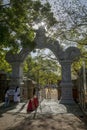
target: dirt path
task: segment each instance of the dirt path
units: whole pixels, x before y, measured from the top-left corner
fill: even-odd
[[[41,117],[41,115],[35,119],[31,119],[30,115],[26,114],[21,114],[19,113],[15,114],[11,114],[5,113],[0,116],[0,130],[87,130],[87,117],[81,116],[83,117],[72,115],[74,114],[59,114],[52,116],[54,115],[42,115]]]
[[[16,110],[15,112],[16,106],[13,106],[9,108],[6,108],[6,109],[2,107],[0,109],[0,130],[87,130],[87,116],[84,116],[84,114],[76,114],[74,113],[74,109],[78,111],[76,113],[81,111],[78,109],[76,109],[72,106],[68,108],[67,106],[68,113],[67,111],[67,113],[63,113],[61,114],[55,113],[55,115],[49,113],[48,115],[49,108],[51,104],[51,108],[53,112],[55,107],[55,111],[57,112],[60,107],[60,104],[58,108],[56,108],[58,104],[57,105],[53,104],[57,102],[53,102],[52,104],[52,101],[48,100],[49,101],[45,100],[47,101],[43,101],[42,106],[42,110],[46,109],[45,110],[44,112],[47,112],[44,114],[39,113],[38,115],[37,113],[35,118],[32,117],[34,117],[34,113],[30,114],[32,113],[26,114],[28,113],[23,113],[19,112],[19,109],[18,112]],[[64,111],[65,110],[65,106],[61,106],[61,110],[63,111],[63,107],[64,107]],[[11,110],[14,110],[14,112],[11,112]],[[23,108],[22,105],[21,108]],[[19,106],[18,108],[20,109]],[[10,108],[10,113],[9,111]]]

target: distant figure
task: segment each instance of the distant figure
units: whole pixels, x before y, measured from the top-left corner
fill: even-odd
[[[14,101],[15,103],[19,103],[20,101],[20,90],[19,86],[17,86],[14,93]]]
[[[8,107],[9,105],[10,100],[9,99],[9,89],[8,87],[5,91],[5,107]]]

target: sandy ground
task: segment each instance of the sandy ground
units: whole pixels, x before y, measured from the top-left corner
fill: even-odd
[[[60,114],[60,112],[58,115],[58,113],[54,115],[50,114],[42,114],[42,115],[40,114],[35,116],[35,119],[34,117],[34,113],[30,114],[32,113],[27,114],[29,113],[25,113],[15,112],[9,113],[9,109],[12,109],[12,111],[15,107],[16,106],[9,108],[4,109],[6,108],[0,107],[0,130],[87,130],[87,115],[86,117],[83,113],[83,115],[77,115],[70,113],[64,113]],[[55,94],[56,93],[54,93],[53,98]],[[49,93],[47,96],[49,97]]]
[[[5,110],[0,111],[0,130],[87,130],[87,117],[84,115],[80,116],[79,114],[78,116],[70,113],[62,114],[58,114],[54,115],[50,114],[42,115],[41,114],[37,115],[34,119],[34,113],[27,114],[26,112],[26,114],[22,113],[8,113],[8,108],[7,111]]]

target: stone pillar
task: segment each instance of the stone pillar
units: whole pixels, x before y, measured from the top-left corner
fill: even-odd
[[[6,56],[6,59],[8,63],[12,66],[12,74],[11,79],[10,86],[14,88],[18,85],[20,88],[21,84],[21,83],[23,79],[23,69],[22,71],[23,65],[23,61],[22,56],[21,56],[18,54],[12,54],[8,52]]]
[[[23,76],[23,64],[21,60],[20,62],[20,58],[18,61],[18,58],[13,60],[11,59],[10,58],[9,63],[12,67],[12,73],[11,80],[9,85],[11,89],[15,89],[18,85],[20,88],[20,99],[22,102],[22,90]]]
[[[25,48],[21,50],[20,53],[14,54],[10,52],[7,53],[5,59],[6,57],[6,61],[12,66],[12,74],[11,81],[9,85],[10,85],[10,88],[15,89],[16,86],[19,86],[20,88],[20,99],[22,100],[23,84],[24,86],[23,81],[23,63],[28,54],[31,52],[31,49],[27,48]]]
[[[72,88],[73,86],[71,78],[71,65],[74,61],[78,59],[80,55],[80,50],[78,48],[74,47],[69,47],[65,50],[59,52],[61,53],[58,54],[60,65],[61,63],[62,75],[62,80],[60,85],[61,87],[61,96],[60,103],[67,104],[74,104],[75,103],[73,97],[73,92]]]
[[[10,63],[12,67],[12,75],[11,79],[12,77],[11,81],[12,79],[11,83],[14,87],[18,85],[19,86],[21,86],[21,82],[23,81],[23,63],[19,61],[13,61],[15,62],[10,62]]]
[[[72,87],[73,85],[71,79],[71,61],[65,60],[60,62],[62,69],[62,80],[60,85],[61,87],[61,96],[60,103],[69,104],[75,103],[74,102],[74,101],[72,93]]]
[[[13,54],[10,52],[9,51],[6,55],[6,59],[9,64],[11,64],[12,68],[12,74],[11,81],[11,85],[12,87],[16,87],[18,85],[20,88],[23,80],[23,63],[28,54],[32,51],[30,50],[32,49],[26,48],[23,49],[19,52],[21,53]]]

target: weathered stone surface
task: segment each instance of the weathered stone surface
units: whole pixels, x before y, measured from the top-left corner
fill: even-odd
[[[64,51],[62,52],[60,56],[60,60],[64,60],[62,61],[66,60],[72,62],[74,61],[72,60],[74,60],[80,56],[80,50],[78,48],[71,46],[73,47],[69,47]]]
[[[10,85],[11,87],[15,87],[18,86],[16,85],[21,86],[21,83],[23,79],[23,63],[27,56],[31,51],[29,48],[25,48],[21,50],[19,54],[13,54],[10,52],[9,51],[6,55],[6,59],[9,64],[11,64],[12,68],[12,76],[11,79],[12,77]]]
[[[51,39],[53,38],[47,37],[45,33],[46,33],[45,29],[42,27],[40,27],[36,32],[35,43],[36,41],[36,48],[41,49],[45,48],[49,48],[54,54],[59,62],[60,62],[62,69],[62,79],[61,84],[62,90],[61,103],[72,103],[74,102],[72,96],[72,89],[71,72],[71,66],[72,62],[80,56],[80,50],[78,48],[74,47],[69,47],[65,50],[63,50],[59,43],[59,41],[55,40]],[[7,53],[6,58],[6,59],[12,66],[12,77],[13,79],[17,79],[17,82],[19,85],[22,80],[22,74],[23,76],[22,69],[22,64],[25,59],[27,56],[31,51],[29,48],[24,48],[24,50],[23,48],[19,54],[14,54],[16,55],[9,53]]]

